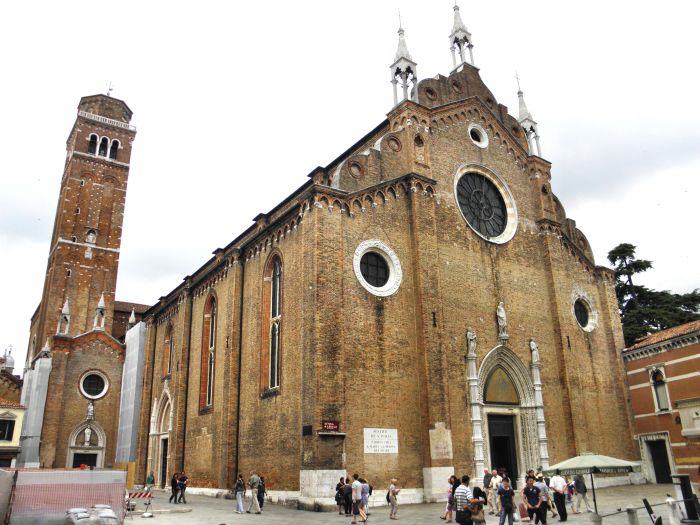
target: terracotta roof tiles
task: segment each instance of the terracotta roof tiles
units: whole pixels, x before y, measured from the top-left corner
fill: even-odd
[[[668,340],[700,330],[700,320],[696,320],[652,334],[637,342],[632,346],[627,349],[630,350],[648,346]]]

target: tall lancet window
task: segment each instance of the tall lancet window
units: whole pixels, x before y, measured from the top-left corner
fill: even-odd
[[[262,368],[262,383],[263,391],[279,388],[280,384],[280,365],[282,306],[282,264],[279,255],[274,255],[268,262],[265,269],[264,279],[263,324],[263,340],[261,360]]]
[[[169,376],[172,371],[172,363],[174,348],[174,338],[173,329],[171,324],[169,324],[166,329],[164,342],[163,349],[163,354],[162,373],[163,377]]]
[[[217,305],[215,297],[211,296],[207,301],[205,305],[204,315],[201,360],[200,406],[200,410],[211,407],[213,403],[215,372],[216,339],[217,327]]]

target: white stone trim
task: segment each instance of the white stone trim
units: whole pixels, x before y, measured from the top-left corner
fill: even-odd
[[[623,350],[622,355],[624,361],[629,361],[641,359],[667,351],[672,349],[685,347],[700,342],[700,330],[685,334],[647,346],[643,346],[635,349],[629,349]]]
[[[659,363],[659,366],[663,365],[666,366],[679,363],[684,362],[695,359],[700,359],[700,353],[679,358],[675,359],[663,362],[664,363]],[[639,368],[628,371],[627,374],[629,376],[638,373],[645,372],[649,367],[645,367],[643,368]]]
[[[378,239],[370,239],[361,242],[355,250],[353,260],[353,266],[356,277],[362,286],[368,291],[374,295],[382,297],[387,297],[393,295],[398,289],[402,280],[402,270],[399,258],[393,250],[386,244]],[[389,267],[389,277],[387,283],[383,286],[379,288],[373,286],[364,279],[361,272],[360,263],[363,255],[369,252],[373,252],[383,257]]]
[[[588,332],[592,332],[598,325],[598,312],[594,305],[595,304],[591,296],[585,291],[578,288],[573,288],[571,296],[571,313],[577,326],[582,330]],[[578,300],[582,301],[585,305],[587,307],[589,316],[588,323],[585,327],[581,326],[578,321],[575,314],[575,304]]]
[[[635,436],[639,443],[641,459],[642,471],[647,480],[656,483],[656,478],[653,466],[653,462],[650,457],[648,449],[645,442],[661,440],[665,442],[668,462],[672,475],[677,473],[677,469],[675,463],[668,431],[642,434]]]
[[[100,399],[105,396],[108,391],[110,386],[110,382],[107,376],[102,372],[98,370],[91,369],[83,373],[80,378],[79,383],[79,389],[82,395],[86,398],[92,400],[96,400]],[[101,393],[97,395],[91,395],[86,392],[83,387],[83,383],[86,377],[93,374],[99,376],[103,379],[104,383],[104,387]]]
[[[482,149],[486,149],[489,144],[489,139],[488,134],[484,128],[480,124],[472,122],[468,125],[467,132],[468,135],[473,144]],[[472,130],[476,130],[481,135],[482,139],[481,141],[477,141],[472,138],[471,133]]]
[[[480,237],[485,240],[497,244],[505,244],[513,238],[517,230],[518,222],[518,214],[515,200],[508,186],[505,182],[499,175],[482,164],[469,163],[460,165],[455,173],[453,184],[453,192],[455,200],[455,205],[460,215],[468,226]],[[505,202],[507,218],[505,230],[498,237],[487,237],[476,230],[468,221],[464,215],[457,199],[457,185],[462,176],[468,172],[472,172],[477,173],[487,178],[496,186]]]

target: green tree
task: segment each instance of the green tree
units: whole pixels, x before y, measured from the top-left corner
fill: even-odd
[[[608,259],[614,266],[616,281],[615,289],[620,309],[626,346],[630,346],[636,341],[652,333],[695,320],[700,319],[700,293],[698,289],[686,294],[675,294],[669,291],[657,291],[634,283],[633,277],[652,268],[654,264],[650,261],[635,258],[636,246],[624,242],[608,252]]]

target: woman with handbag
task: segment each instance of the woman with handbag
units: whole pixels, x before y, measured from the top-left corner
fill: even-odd
[[[474,525],[484,525],[486,520],[485,519],[484,505],[486,504],[487,500],[487,496],[485,492],[479,487],[475,486],[473,490],[472,511],[472,515],[471,519]]]
[[[446,523],[452,523],[453,513],[455,509],[454,500],[454,493],[456,489],[460,484],[455,475],[449,476],[448,482],[447,501],[445,509],[445,513],[441,517],[441,519],[446,520]]]
[[[343,514],[344,502],[344,492],[345,478],[341,477],[339,482],[336,486],[335,500],[338,507],[338,514],[341,515]]]

